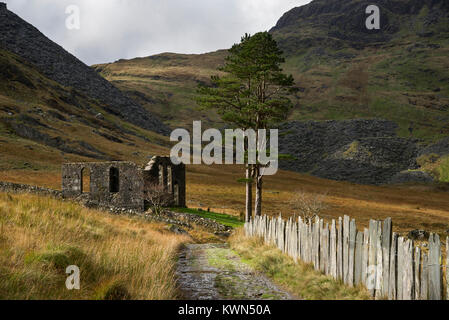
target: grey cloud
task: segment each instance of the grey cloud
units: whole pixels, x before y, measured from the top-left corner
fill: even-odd
[[[110,62],[123,58],[127,59],[139,56],[147,56],[163,52],[192,53],[202,53],[230,47],[233,43],[237,42],[244,33],[253,33],[270,29],[285,12],[294,7],[310,2],[310,0],[159,0],[8,0],[0,0],[7,2],[8,8],[35,26],[51,39],[88,64]],[[73,4],[80,7],[81,30],[68,30],[65,26],[65,21],[68,16],[65,12],[66,7]]]

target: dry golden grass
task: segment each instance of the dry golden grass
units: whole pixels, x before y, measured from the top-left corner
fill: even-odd
[[[13,195],[0,192],[0,299],[176,299],[177,293],[174,271],[178,249],[184,243],[188,242],[191,238],[172,234],[161,224],[149,223],[142,219],[111,215],[107,213],[83,208],[76,204],[51,198],[32,195]],[[66,277],[65,270],[68,265],[77,265],[81,272],[81,289],[70,291],[65,288]]]
[[[325,200],[327,207],[321,215],[326,221],[346,215],[356,219],[359,228],[367,227],[370,219],[384,219],[392,217],[395,232],[404,233],[417,228],[435,232],[445,235],[449,227],[449,198],[447,192],[439,191],[434,187],[430,186],[367,186],[321,179],[307,175],[283,171],[272,177],[267,177],[264,184],[263,203],[263,212],[269,215],[282,215],[287,217],[293,214],[291,200],[299,189],[307,193],[318,194],[327,194]],[[237,179],[243,177],[243,169],[236,166],[188,166],[187,180],[188,184],[187,191],[188,205],[192,207],[214,208],[214,211],[238,214],[244,210],[244,185],[237,182]]]
[[[422,229],[439,233],[445,237],[446,232],[449,228],[449,200],[448,193],[431,186],[367,186],[344,182],[331,181],[293,172],[279,171],[277,175],[265,178],[263,198],[263,212],[269,215],[282,215],[287,217],[294,213],[292,208],[291,201],[297,191],[301,190],[306,193],[317,194],[326,194],[325,200],[327,208],[320,215],[326,220],[337,218],[346,214],[356,219],[359,228],[367,227],[370,219],[384,219],[391,216],[395,232],[404,233],[414,229]],[[206,209],[210,208],[213,212],[233,214],[237,216],[244,211],[245,191],[245,185],[236,181],[243,176],[243,168],[236,166],[219,166],[189,165],[187,169],[187,203],[189,207]],[[55,169],[50,171],[34,171],[22,169],[16,170],[0,171],[0,181],[5,181],[43,186],[60,189],[61,185],[60,171]]]
[[[272,246],[268,246],[263,243],[263,239],[245,237],[242,229],[240,229],[230,238],[231,248],[241,255],[243,259],[257,270],[264,273],[299,299],[310,300],[366,300],[370,299],[369,291],[361,287],[354,288],[344,285],[341,281],[337,281],[315,270],[312,265],[300,262],[295,263],[293,259],[284,254],[278,249]]]

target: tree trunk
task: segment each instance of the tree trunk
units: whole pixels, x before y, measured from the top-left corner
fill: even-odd
[[[251,165],[247,165],[246,170],[246,180],[247,178],[246,185],[246,203],[245,220],[246,222],[250,222],[252,214],[252,180],[251,182],[252,176],[252,170]]]
[[[256,171],[256,190],[255,209],[255,215],[257,216],[261,216],[262,214],[262,190],[263,180],[263,176],[261,173],[261,169],[258,165]]]

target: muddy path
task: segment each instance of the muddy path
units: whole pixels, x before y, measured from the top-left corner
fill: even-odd
[[[190,300],[284,300],[293,299],[288,293],[282,290],[272,283],[267,277],[256,272],[249,266],[241,261],[240,257],[230,250],[228,244],[188,244],[181,253],[179,258],[177,270],[178,282],[183,299]]]

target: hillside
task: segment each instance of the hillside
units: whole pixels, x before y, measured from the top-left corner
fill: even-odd
[[[201,83],[208,83],[211,75],[217,73],[217,67],[223,63],[227,51],[224,50],[201,55],[189,55],[166,53],[148,57],[128,60],[120,60],[111,64],[97,65],[93,66],[99,73],[148,110],[158,115],[164,122],[172,127],[192,127],[192,120],[202,120],[205,126],[222,126],[220,118],[212,111],[205,112],[197,109],[194,100],[197,86]]]
[[[0,40],[0,170],[28,169],[33,170],[52,170],[59,169],[61,163],[71,161],[106,160],[129,160],[145,163],[150,155],[165,153],[168,145],[167,138],[157,133],[167,133],[168,128],[149,112],[126,96],[90,68],[49,40],[36,29],[0,5],[0,25],[2,30]]]
[[[107,105],[80,88],[69,87],[55,80],[37,65],[26,58],[25,52],[13,53],[2,44],[0,57],[0,180],[43,186],[57,189],[61,188],[61,164],[70,161],[87,161],[107,159],[126,160],[142,164],[147,163],[149,155],[165,155],[169,153],[169,144],[167,138],[138,126],[107,110]],[[393,217],[401,231],[408,231],[412,228],[432,229],[442,233],[447,230],[447,194],[444,186],[425,186],[383,187],[365,186],[316,178],[308,175],[281,171],[277,175],[266,180],[264,192],[264,212],[275,215],[279,213],[290,214],[292,210],[290,201],[301,188],[308,194],[327,193],[326,202],[330,205],[325,213],[326,217],[336,217],[349,213],[366,225],[370,218]],[[209,76],[223,60],[226,50],[203,55],[186,55],[164,54],[152,57],[121,61],[107,65],[95,66],[117,86],[138,100],[135,104],[161,115],[165,122],[171,125],[188,125],[192,119],[205,119],[210,124],[223,125],[214,114],[197,111],[191,99],[198,82],[207,81]],[[193,207],[211,208],[214,212],[227,212],[238,215],[244,208],[244,186],[236,181],[244,174],[242,168],[231,166],[187,166],[187,194],[188,206]],[[363,121],[353,127],[354,122],[345,123],[311,123],[312,131],[302,131],[303,125],[298,123],[295,133],[287,126],[285,140],[297,139],[301,132],[307,135],[314,131],[319,132],[311,147],[324,140],[327,146],[336,147],[332,154],[323,149],[319,157],[325,159],[332,156],[349,156],[356,160],[366,155],[363,148],[358,149],[351,143],[359,138],[369,140],[361,141],[360,147],[369,146],[376,131],[383,132],[378,138],[392,137],[398,132],[403,136],[408,136],[408,128],[403,126],[398,129],[387,122],[374,121],[368,136],[361,137],[359,131],[365,128]],[[309,119],[345,118],[342,109],[331,118],[328,108],[318,109],[319,113],[308,113],[303,117],[297,112],[308,112],[306,101],[311,91],[305,90],[300,95],[302,101],[290,118]],[[449,147],[446,139],[428,148],[420,148],[419,152],[445,154]],[[437,129],[431,124],[426,123],[418,133],[429,135]],[[395,108],[385,107],[381,115],[392,118],[396,113]],[[441,91],[434,96],[446,97],[445,83],[441,82]],[[396,163],[401,171],[408,160],[400,158]],[[407,139],[401,136],[398,145],[409,146]],[[20,25],[27,24],[15,16],[12,21]],[[318,162],[311,152],[308,164]],[[296,145],[287,152],[294,153],[302,146]],[[313,165],[300,170],[307,172],[312,171]],[[445,111],[431,111],[443,117]],[[314,85],[306,81],[299,83],[305,86]],[[309,151],[311,146],[306,143],[303,147]],[[441,63],[447,63],[446,59],[440,58]],[[391,90],[391,94],[399,94],[396,90]],[[439,50],[444,53],[446,49],[442,46]],[[411,146],[411,154],[417,151]],[[338,143],[329,138],[338,138]],[[309,70],[304,76],[310,76]],[[287,125],[296,126],[295,122]]]
[[[34,65],[43,75],[65,87],[70,88],[78,92],[71,92],[71,98],[68,102],[80,108],[83,106],[77,101],[77,94],[83,94],[99,102],[104,110],[140,127],[160,133],[168,134],[169,130],[159,120],[136,103],[124,95],[116,88],[101,77],[94,71],[58,45],[47,38],[34,27],[7,9],[5,4],[0,4],[0,28],[2,32],[0,36],[0,42],[1,48],[17,55]]]
[[[290,120],[335,120],[359,118],[378,118],[395,121],[399,126],[398,130],[399,136],[409,136],[411,131],[413,137],[434,141],[449,134],[449,58],[449,7],[445,0],[426,1],[414,0],[378,1],[381,11],[381,30],[372,32],[365,29],[365,9],[370,1],[340,0],[316,0],[304,6],[293,9],[285,14],[271,31],[286,55],[285,71],[293,74],[300,91],[296,97],[292,97],[296,106],[289,116]],[[119,61],[115,63],[94,66],[102,75],[122,90],[130,94],[172,126],[187,126],[194,120],[202,119],[209,125],[222,126],[215,114],[209,112],[205,114],[198,111],[192,98],[197,84],[206,81],[224,61],[225,50],[212,53],[200,55],[163,54],[150,57]]]

